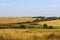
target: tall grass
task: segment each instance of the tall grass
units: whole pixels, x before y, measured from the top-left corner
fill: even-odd
[[[50,39],[54,40],[57,39],[55,40],[59,40],[60,38],[60,29],[0,29],[0,33],[1,37],[0,35],[0,40],[52,40]]]

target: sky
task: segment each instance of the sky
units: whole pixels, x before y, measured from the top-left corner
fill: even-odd
[[[0,17],[9,17],[7,16],[11,17],[15,17],[28,16],[60,16],[60,0],[0,0]]]

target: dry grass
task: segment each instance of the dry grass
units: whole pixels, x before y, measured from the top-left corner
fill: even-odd
[[[60,34],[60,29],[0,29],[0,35],[1,35],[5,38],[17,39],[21,40],[19,39],[24,40],[33,40],[34,38],[38,39],[39,38],[43,38],[47,36],[45,35],[49,35],[51,33]]]
[[[50,21],[40,22],[37,23],[44,25],[42,24],[46,24],[54,26],[60,26],[60,20],[54,20]]]
[[[0,24],[12,23],[22,22],[31,21],[35,20],[35,18],[22,18],[20,17],[21,18],[17,17],[13,18],[15,17],[0,17]]]

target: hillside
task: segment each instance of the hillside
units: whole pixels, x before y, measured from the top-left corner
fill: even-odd
[[[60,26],[60,20],[53,20],[51,21],[50,21],[38,22],[38,24],[43,24],[41,25],[46,24],[54,26]]]
[[[13,23],[21,22],[32,21],[36,19],[34,18],[27,18],[15,17],[16,18],[12,17],[14,18],[10,17],[0,17],[0,24],[2,24]]]

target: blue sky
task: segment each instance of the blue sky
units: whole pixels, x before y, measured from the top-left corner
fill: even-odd
[[[2,17],[6,16],[4,17],[9,16],[20,16],[18,17],[23,16],[60,16],[60,0],[0,0],[0,16]]]

